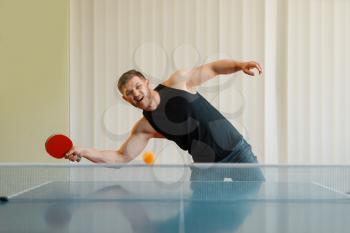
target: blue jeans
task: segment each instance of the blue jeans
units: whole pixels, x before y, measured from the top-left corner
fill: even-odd
[[[257,157],[254,154],[251,149],[251,146],[243,137],[238,144],[239,145],[236,145],[231,154],[230,154],[225,158],[222,160],[218,162],[220,163],[258,163]],[[265,181],[265,180],[264,176],[260,167],[249,167],[245,168],[236,168],[236,172],[231,172],[232,179],[238,181],[236,180],[243,181]]]
[[[266,181],[262,171],[260,167],[243,167],[229,168],[231,167],[223,168],[210,167],[205,169],[196,168],[192,168],[191,180],[195,181],[198,180],[223,180],[226,178],[230,178],[235,181]],[[232,152],[226,157],[217,163],[258,163],[257,158],[252,151],[250,146],[248,142],[243,138],[242,138],[238,144],[234,148]]]
[[[258,162],[256,157],[252,152],[250,144],[243,138],[242,138],[239,143],[235,146],[233,150],[227,157],[220,161],[218,162],[221,163],[256,163]]]

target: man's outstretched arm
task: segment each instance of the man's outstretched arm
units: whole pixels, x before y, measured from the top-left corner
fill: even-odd
[[[77,161],[78,155],[96,163],[125,163],[129,162],[138,156],[143,150],[146,146],[150,138],[161,137],[149,124],[145,118],[141,118],[135,125],[126,141],[122,144],[118,150],[98,150],[91,148],[86,149],[82,148],[74,148],[68,152],[66,158],[72,161]]]
[[[174,73],[167,82],[168,82],[169,86],[178,86],[181,88],[182,85],[186,85],[185,88],[189,90],[193,90],[200,85],[205,82],[219,75],[222,75],[234,73],[238,71],[242,71],[247,74],[253,76],[255,75],[252,69],[257,69],[260,75],[263,71],[261,66],[259,63],[252,61],[247,62],[231,60],[227,59],[222,59],[224,60],[219,60],[199,66],[189,70],[181,70]]]

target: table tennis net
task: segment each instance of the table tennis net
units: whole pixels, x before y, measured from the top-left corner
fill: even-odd
[[[340,200],[349,199],[350,185],[350,166],[301,166],[234,164],[203,164],[181,165],[156,165],[152,166],[142,165],[27,165],[4,165],[0,166],[0,196],[8,196],[16,200],[47,201],[56,200],[109,201],[146,199],[152,201],[164,199],[171,200],[211,201],[222,200],[302,200]]]

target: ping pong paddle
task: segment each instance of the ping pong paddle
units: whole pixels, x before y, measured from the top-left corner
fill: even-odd
[[[45,148],[48,154],[55,158],[60,159],[65,157],[66,153],[70,151],[73,146],[73,144],[69,137],[66,136],[62,134],[54,134],[47,138],[45,145]],[[81,160],[81,156],[78,155],[77,163],[78,162]]]

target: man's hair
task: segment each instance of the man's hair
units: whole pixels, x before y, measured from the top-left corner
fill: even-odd
[[[132,69],[122,74],[119,79],[117,85],[120,92],[122,93],[122,89],[125,84],[131,79],[135,76],[139,77],[140,78],[145,80],[146,79],[144,75],[140,72],[136,70]]]

